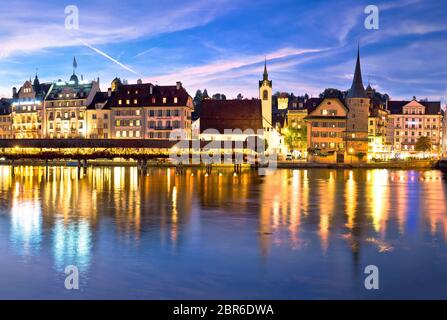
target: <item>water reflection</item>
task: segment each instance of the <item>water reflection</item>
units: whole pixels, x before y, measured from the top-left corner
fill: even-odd
[[[235,176],[231,170],[215,168],[210,175],[199,169],[188,169],[181,175],[171,169],[153,168],[142,174],[134,167],[106,167],[88,168],[86,175],[78,175],[77,168],[57,167],[46,168],[25,166],[16,168],[14,176],[9,167],[0,167],[0,209],[9,215],[9,230],[11,247],[15,254],[25,257],[37,256],[51,252],[53,269],[60,271],[67,265],[76,265],[83,271],[89,270],[94,263],[101,238],[107,239],[111,251],[115,247],[130,250],[136,260],[148,258],[153,251],[179,255],[211,245],[219,247],[226,243],[241,251],[256,252],[263,265],[281,252],[286,260],[294,261],[294,254],[301,252],[309,256],[317,253],[329,257],[341,252],[346,253],[357,267],[362,251],[391,255],[397,251],[404,250],[415,243],[406,240],[428,233],[432,239],[440,238],[447,243],[447,218],[446,183],[439,171],[359,170],[277,170],[274,175],[262,177],[252,170],[246,170]],[[204,248],[201,254],[208,254]],[[254,238],[256,245],[251,244]]]

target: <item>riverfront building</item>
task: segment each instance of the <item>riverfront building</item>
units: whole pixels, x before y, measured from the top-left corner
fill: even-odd
[[[26,81],[18,91],[13,87],[13,101],[11,111],[11,118],[13,134],[14,138],[19,139],[37,139],[43,137],[44,102],[47,94],[51,89],[52,85],[51,83],[40,83],[37,73],[32,83],[31,80]]]
[[[389,101],[389,108],[390,112],[389,121],[389,126],[393,129],[389,131],[389,141],[393,144],[392,153],[399,158],[405,158],[410,156],[414,156],[419,153],[416,149],[416,144],[421,137],[429,137],[431,148],[426,152],[434,157],[441,156],[442,139],[443,131],[443,118],[444,114],[440,102],[426,101],[418,101],[415,97],[410,101]]]
[[[183,138],[190,139],[192,135],[191,116],[194,109],[192,97],[188,93],[179,81],[175,86],[164,86],[154,85],[150,83],[144,83],[140,80],[135,84],[123,84],[120,79],[115,79],[112,83],[108,100],[104,107],[111,109],[112,138],[151,139],[169,139],[171,134],[175,131],[183,134]]]

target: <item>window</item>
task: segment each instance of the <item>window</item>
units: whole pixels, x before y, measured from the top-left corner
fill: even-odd
[[[140,131],[136,131],[135,134],[136,137],[140,137]]]
[[[94,120],[98,119],[97,118],[96,114],[92,114],[92,119]]]
[[[268,100],[268,92],[269,91],[265,90],[263,92],[263,100]]]
[[[126,101],[127,106],[128,105],[130,104],[130,100],[128,98]]]
[[[163,115],[163,111],[162,110],[158,110],[158,117],[162,117]]]
[[[328,110],[327,109],[323,109],[321,112],[322,115],[328,115]]]
[[[163,97],[163,103],[165,104],[167,102],[167,98],[165,97]]]
[[[120,100],[122,99],[118,100],[118,104],[121,105],[122,105],[122,100]]]
[[[167,109],[169,110],[166,110],[166,116],[169,117],[171,116],[171,110]]]
[[[174,110],[174,116],[177,116],[175,117],[179,116],[179,110]]]
[[[178,103],[178,98],[176,97],[174,97],[174,102],[175,104]]]
[[[134,99],[134,104],[138,104],[138,100],[136,99]]]
[[[120,131],[116,131],[116,137],[119,138],[120,138],[121,134]]]

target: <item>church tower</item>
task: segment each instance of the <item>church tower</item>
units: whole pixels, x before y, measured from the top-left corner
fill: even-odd
[[[346,149],[347,157],[344,158],[348,161],[353,158],[361,162],[365,162],[367,159],[368,145],[368,121],[370,102],[370,98],[368,97],[363,85],[360,62],[360,53],[358,47],[356,66],[352,85],[346,97],[346,104],[349,110],[347,117],[346,132]]]
[[[261,100],[262,109],[263,125],[263,130],[270,131],[272,127],[272,81],[268,79],[267,65],[265,59],[264,71],[263,76],[263,80],[259,81],[259,96]]]

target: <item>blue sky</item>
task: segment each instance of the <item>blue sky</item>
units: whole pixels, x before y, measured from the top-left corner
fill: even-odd
[[[78,63],[78,73],[89,79],[100,77],[102,90],[106,90],[115,75],[134,83],[138,78],[158,84],[172,84],[180,79],[192,96],[198,88],[207,88],[209,93],[224,92],[230,99],[240,93],[247,97],[257,96],[258,85],[263,69],[264,56],[267,56],[269,71],[275,91],[294,92],[297,96],[306,93],[315,96],[327,87],[349,89],[354,69],[357,41],[360,40],[363,73],[365,85],[369,82],[380,91],[389,93],[393,99],[409,99],[413,96],[443,101],[447,87],[447,42],[446,1],[424,0],[369,1],[347,0],[334,1],[266,0],[209,0],[155,1],[149,0],[67,1],[46,1],[16,0],[13,5],[7,1],[0,1],[0,96],[10,96],[12,86],[19,86],[37,71],[42,81],[67,80],[72,71],[72,60],[75,55]],[[364,8],[371,3],[380,8],[380,30],[367,30],[364,26],[365,15]],[[64,10],[67,5],[76,5],[79,9],[79,30],[67,30],[64,24],[66,16]]]

